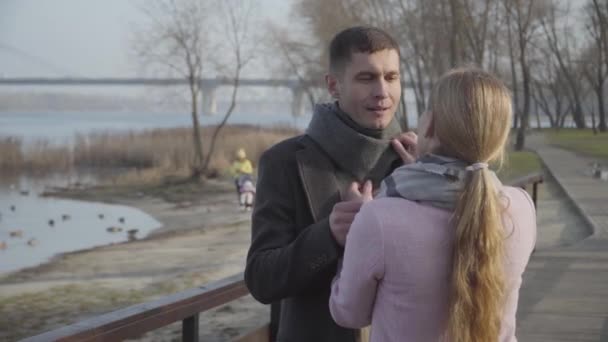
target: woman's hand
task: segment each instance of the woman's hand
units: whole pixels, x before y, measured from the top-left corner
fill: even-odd
[[[393,148],[399,155],[403,161],[404,164],[412,163],[416,160],[417,156],[416,150],[417,146],[417,141],[418,137],[414,132],[410,131],[401,134],[391,140],[391,144]]]

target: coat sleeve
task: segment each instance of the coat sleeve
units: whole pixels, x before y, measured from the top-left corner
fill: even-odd
[[[338,325],[349,328],[361,328],[370,324],[375,301],[378,284],[384,275],[384,257],[382,231],[379,221],[375,218],[373,210],[369,205],[364,205],[361,210],[356,216],[347,236],[344,257],[332,284],[329,304],[331,315]]]
[[[245,281],[253,297],[265,304],[289,297],[329,289],[331,280],[335,274],[337,262],[343,249],[338,245],[331,234],[328,219],[324,219],[307,227],[298,227],[295,222],[296,210],[303,210],[296,206],[295,196],[293,192],[294,187],[300,186],[297,180],[297,169],[286,164],[280,154],[276,155],[270,149],[261,156],[259,164],[255,209],[252,216],[252,242],[248,253],[245,271]]]

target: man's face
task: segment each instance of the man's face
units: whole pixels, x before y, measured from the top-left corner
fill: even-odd
[[[327,82],[330,93],[337,99],[341,109],[346,113],[357,123],[364,128],[377,129],[383,129],[387,127],[393,118],[401,96],[401,89],[398,53],[392,49],[387,49],[371,53],[353,53],[350,62],[346,64],[342,73],[338,75],[327,75]]]

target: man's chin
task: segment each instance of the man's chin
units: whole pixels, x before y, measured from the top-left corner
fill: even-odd
[[[390,124],[392,117],[389,120],[389,117],[383,117],[375,119],[371,123],[370,128],[377,129],[383,129],[387,128]]]
[[[373,121],[375,122],[371,122],[368,126],[367,124],[367,128],[371,129],[382,130],[388,127],[388,126],[390,122],[380,121]]]
[[[387,111],[382,111],[384,112],[371,112],[371,117],[369,117],[369,121],[368,128],[377,129],[383,129],[387,127],[390,123],[392,119],[393,115]]]

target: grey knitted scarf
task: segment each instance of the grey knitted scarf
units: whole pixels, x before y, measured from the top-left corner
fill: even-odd
[[[434,155],[426,155],[417,160],[417,162],[402,166],[394,170],[392,174],[383,181],[379,192],[378,197],[401,197],[409,200],[416,201],[436,207],[450,210],[454,210],[459,197],[464,187],[464,181],[466,174],[467,163],[457,159]],[[502,185],[493,171],[490,171],[494,179],[495,185],[499,190]]]
[[[386,129],[380,130],[365,129],[359,126],[335,104],[316,104],[313,116],[306,132],[329,156],[339,167],[343,171],[349,173],[359,182],[366,180],[374,168],[389,171],[390,167],[399,157],[390,145],[390,139],[398,135],[401,131],[400,126],[394,118]],[[373,181],[379,181],[386,173],[379,178]]]

